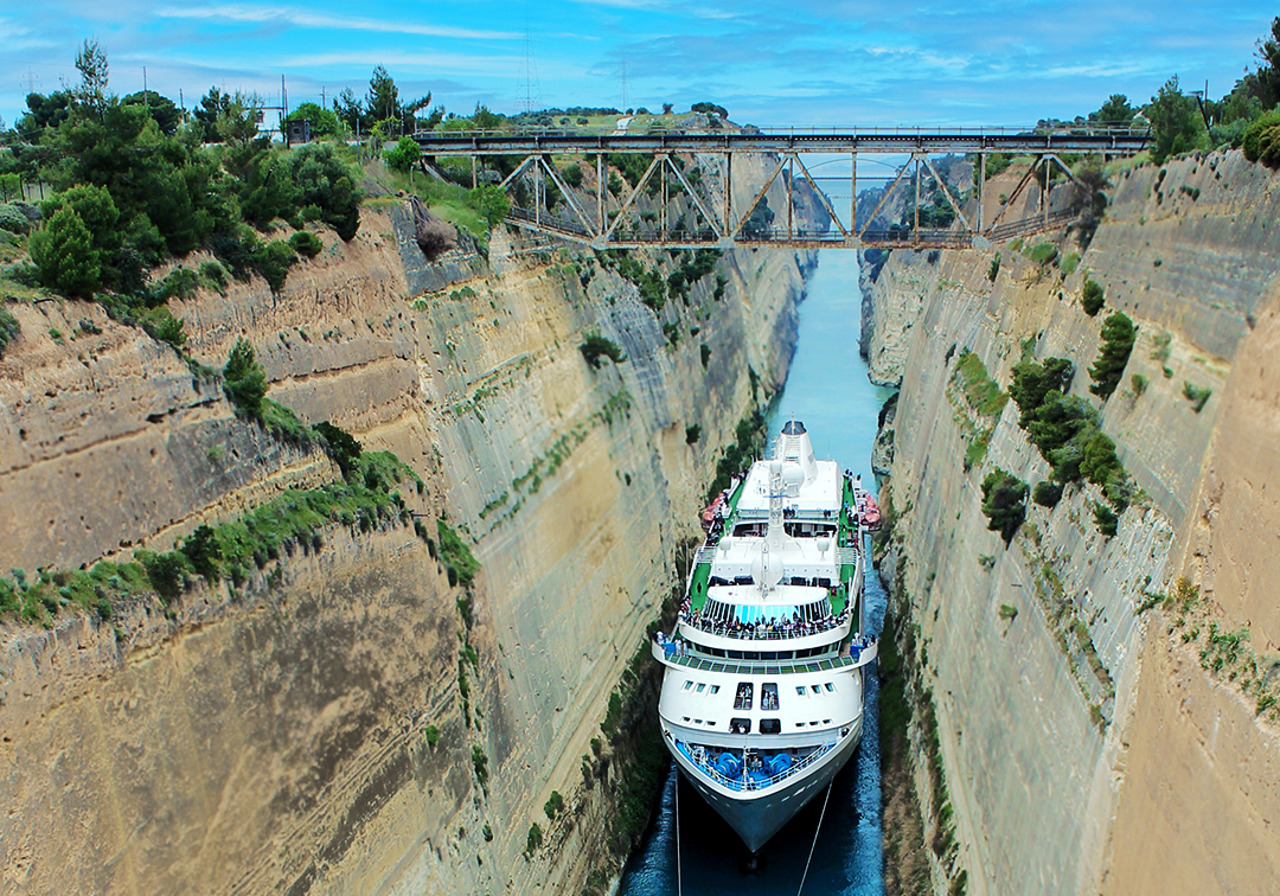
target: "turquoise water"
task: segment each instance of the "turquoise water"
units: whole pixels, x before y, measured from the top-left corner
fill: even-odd
[[[864,733],[856,755],[836,778],[819,832],[822,798],[815,799],[761,850],[755,867],[748,866],[749,853],[730,829],[671,768],[664,786],[661,804],[641,846],[624,873],[620,891],[623,896],[672,896],[680,890],[688,896],[796,896],[811,847],[814,855],[802,893],[826,896],[882,896],[884,890],[881,845],[878,678],[867,674]],[[820,254],[819,267],[809,280],[807,296],[801,307],[797,348],[785,388],[769,416],[770,438],[792,416],[806,424],[818,458],[835,458],[843,467],[862,473],[865,487],[875,489],[869,461],[879,410],[892,391],[869,384],[866,365],[858,355],[860,301],[856,253],[831,249]],[[886,599],[876,574],[866,579],[868,632],[880,633]],[[677,798],[679,803],[679,866],[677,870]]]

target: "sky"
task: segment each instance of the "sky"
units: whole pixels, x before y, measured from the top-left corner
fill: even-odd
[[[903,7],[889,0],[543,0],[419,2],[309,0],[149,3],[132,0],[46,0],[37,4],[0,0],[0,118],[11,127],[24,110],[28,90],[46,94],[79,81],[73,58],[86,37],[96,39],[109,57],[111,90],[123,96],[147,86],[191,108],[210,87],[257,92],[270,105],[280,104],[282,75],[290,106],[331,99],[346,86],[363,97],[374,65],[384,65],[406,98],[427,94],[451,111],[468,115],[478,102],[507,114],[544,107],[603,106],[687,109],[693,102],[712,101],[728,108],[732,121],[766,127],[1028,125],[1047,117],[1067,119],[1097,109],[1112,92],[1145,102],[1175,73],[1186,90],[1208,87],[1210,96],[1222,96],[1254,61],[1255,45],[1279,10],[1258,2],[1072,0],[1019,2],[914,0]]]

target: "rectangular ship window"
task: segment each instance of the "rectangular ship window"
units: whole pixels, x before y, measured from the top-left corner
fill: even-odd
[[[705,689],[706,686],[705,683],[698,683],[696,690],[698,693],[702,693]]]
[[[720,685],[712,685],[710,691],[711,694],[713,695],[718,693],[720,689]]]
[[[748,682],[740,682],[737,687],[734,705],[734,709],[743,710],[748,710],[752,709],[754,692],[752,683]]]
[[[771,710],[776,712],[779,708],[779,697],[777,684],[767,682],[762,684],[760,708],[767,711]]]
[[[684,684],[684,689],[687,690],[691,689],[693,683],[691,680],[687,680]]]
[[[829,682],[825,684],[825,689],[829,692],[834,692],[834,685]]]

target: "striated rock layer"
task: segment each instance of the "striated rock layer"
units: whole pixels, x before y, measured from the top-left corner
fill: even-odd
[[[727,281],[720,300],[711,275],[658,316],[639,302],[635,287],[585,254],[532,249],[498,230],[485,258],[468,246],[429,266],[414,249],[406,214],[366,209],[358,236],[346,245],[328,233],[320,256],[295,268],[279,296],[257,281],[175,303],[196,361],[220,368],[237,337],[249,338],[269,376],[269,395],[312,423],[329,419],[375,449],[392,449],[425,480],[401,490],[432,543],[401,524],[366,533],[336,525],[233,590],[226,583],[190,592],[166,609],[148,597],[102,621],[63,609],[50,630],[0,621],[0,890],[19,893],[284,892],[580,892],[606,850],[612,790],[606,744],[593,781],[582,772],[612,691],[674,583],[674,556],[688,537],[717,458],[740,418],[786,378],[807,256],[747,251],[725,255],[715,270]],[[282,445],[234,415],[216,382],[196,379],[170,349],[103,317],[94,305],[70,302],[14,307],[23,331],[0,363],[0,546],[2,566],[69,568],[144,546],[163,550],[201,523],[229,519],[287,487],[316,485],[337,475],[322,452]],[[436,559],[435,518],[443,514],[470,543],[481,567],[469,606]],[[627,360],[591,369],[577,347],[592,332],[621,344]],[[80,318],[93,318],[102,333],[55,342],[45,332],[73,333]],[[524,857],[532,823],[546,830],[546,846]],[[556,790],[568,808],[552,821],[542,808]]]
[[[969,894],[1060,893],[1272,892],[1279,877],[1280,740],[1274,711],[1259,711],[1256,694],[1200,658],[1210,622],[1225,631],[1247,630],[1247,642],[1261,657],[1274,656],[1280,640],[1280,611],[1272,584],[1280,573],[1280,499],[1269,486],[1280,473],[1280,371],[1275,364],[1280,303],[1280,180],[1234,153],[1191,157],[1114,176],[1110,208],[1085,251],[1070,233],[1052,235],[1060,260],[1038,265],[1008,243],[983,251],[893,254],[869,285],[869,356],[879,378],[900,381],[888,501],[897,518],[885,572],[891,574],[925,648],[922,674],[933,694],[938,747],[954,815],[955,849],[933,848],[938,888],[965,872]],[[984,425],[956,386],[956,353],[968,347],[1003,389],[1023,353],[1071,358],[1077,369],[1071,392],[1090,399],[1087,369],[1097,354],[1101,321],[1115,309],[1131,315],[1140,331],[1120,387],[1103,407],[1101,424],[1142,492],[1107,539],[1093,522],[1093,506],[1104,498],[1095,486],[1072,487],[1052,510],[1028,502],[1028,517],[1007,549],[982,514],[980,484],[988,472],[1000,466],[1032,485],[1049,477],[1049,467],[1018,424],[1018,407],[1009,401],[994,426],[986,454],[966,472],[965,453]],[[1147,595],[1165,592],[1178,575],[1188,575],[1205,597],[1195,626]],[[1078,303],[1086,276],[1105,286],[1107,309],[1090,318]],[[928,756],[921,756],[916,786],[927,792]],[[1212,392],[1199,411],[1186,386]]]

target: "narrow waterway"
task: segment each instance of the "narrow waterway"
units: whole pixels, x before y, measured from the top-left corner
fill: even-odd
[[[817,457],[837,459],[843,467],[862,472],[865,487],[875,488],[869,462],[879,409],[892,391],[871,385],[858,351],[860,312],[857,256],[852,251],[824,250],[801,305],[797,349],[784,390],[769,417],[771,440],[783,422],[793,416],[807,425]],[[762,849],[756,869],[748,869],[749,854],[736,835],[676,772],[673,764],[666,780],[661,804],[642,845],[626,869],[619,892],[625,896],[675,896],[679,877],[685,896],[795,896],[818,826],[823,800],[817,797]],[[879,682],[873,671],[866,678],[864,734],[855,756],[836,779],[817,840],[803,893],[826,896],[883,896],[878,706]],[[866,577],[867,630],[878,635],[883,623],[885,596],[876,574]]]

